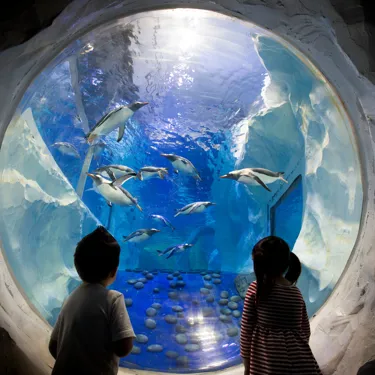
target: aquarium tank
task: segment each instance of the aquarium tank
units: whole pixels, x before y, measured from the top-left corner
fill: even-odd
[[[251,249],[260,238],[273,234],[284,238],[303,263],[303,272],[298,282],[311,317],[325,302],[344,270],[357,237],[362,207],[362,188],[358,154],[350,120],[336,92],[309,59],[286,41],[252,24],[213,12],[189,9],[152,11],[114,20],[81,36],[56,54],[55,59],[41,71],[25,93],[7,130],[0,154],[1,188],[0,201],[1,239],[6,258],[15,278],[32,306],[53,326],[64,300],[81,282],[72,263],[77,241],[100,225],[105,226],[121,245],[121,258],[117,279],[111,288],[122,292],[137,336],[132,353],[121,361],[122,367],[168,372],[192,372],[216,370],[239,364],[239,335],[244,294],[254,278]]]

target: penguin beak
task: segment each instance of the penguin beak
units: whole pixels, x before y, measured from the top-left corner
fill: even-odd
[[[143,107],[144,106],[149,104],[149,102],[139,102],[139,108]]]
[[[228,174],[225,175],[221,176],[220,177],[220,178],[225,179],[229,179],[232,177]]]
[[[94,179],[96,176],[94,174],[90,173],[86,173],[87,175],[88,176]]]

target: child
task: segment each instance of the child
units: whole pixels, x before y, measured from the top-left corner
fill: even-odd
[[[77,271],[83,282],[67,299],[64,303],[52,333],[49,345],[50,352],[56,360],[52,375],[82,374],[89,375],[114,375],[118,373],[119,358],[128,355],[132,349],[134,333],[125,305],[123,294],[105,288],[115,281],[119,262],[120,246],[104,227],[99,227],[78,243],[74,256],[74,263]]]
[[[241,354],[245,368],[245,375],[294,375],[303,375],[307,374],[316,375],[321,375],[321,372],[309,346],[310,328],[305,304],[302,296],[295,284],[301,272],[301,265],[297,256],[291,252],[286,242],[280,238],[271,235],[259,241],[253,249],[252,256],[254,264],[254,269],[257,281],[252,283],[248,289],[244,304],[241,328],[241,338],[240,342]],[[287,271],[285,277],[282,275]]]

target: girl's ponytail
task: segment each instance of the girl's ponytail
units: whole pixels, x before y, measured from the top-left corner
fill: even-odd
[[[285,278],[293,284],[295,284],[300,276],[302,270],[301,263],[297,255],[292,252],[290,253],[289,264],[289,268],[285,276]]]
[[[256,301],[258,302],[266,299],[271,290],[272,286],[272,281],[267,275],[267,270],[266,259],[263,254],[254,254],[254,272],[256,277],[257,283]]]

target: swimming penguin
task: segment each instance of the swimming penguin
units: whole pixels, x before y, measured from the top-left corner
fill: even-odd
[[[51,147],[56,148],[60,152],[65,155],[71,156],[78,159],[80,158],[80,156],[78,151],[75,147],[75,146],[70,143],[66,142],[57,142],[53,144],[52,143]]]
[[[137,199],[133,197],[130,193],[121,186],[114,186],[111,181],[108,180],[97,174],[87,173],[88,176],[92,178],[94,183],[96,186],[97,190],[106,200],[108,205],[112,207],[112,203],[122,206],[136,206],[142,213],[142,208],[138,204]]]
[[[87,141],[91,143],[98,137],[107,135],[111,132],[117,128],[119,128],[117,142],[120,142],[123,137],[126,123],[129,118],[139,109],[144,106],[148,104],[148,102],[135,102],[128,105],[121,106],[111,111],[102,117],[96,125],[90,131],[86,136]]]
[[[215,205],[216,205],[216,203],[210,202],[196,202],[189,204],[178,210],[174,217],[176,217],[180,215],[189,215],[195,213],[200,213],[210,206]]]
[[[161,215],[151,214],[150,217],[151,218],[158,221],[162,222],[164,226],[168,226],[173,232],[175,229],[168,219]]]
[[[167,255],[166,259],[168,259],[175,254],[185,251],[185,250],[190,248],[194,245],[193,244],[189,244],[185,243],[186,244],[175,245],[177,246],[172,246],[163,251],[157,250],[159,256]]]
[[[107,165],[96,169],[93,173],[102,175],[103,177],[107,177],[111,179],[113,181],[120,178],[121,177],[127,175],[133,175],[135,179],[137,175],[137,173],[131,168],[126,166],[120,165]]]
[[[181,172],[185,174],[189,175],[193,177],[197,180],[201,181],[201,178],[197,170],[194,166],[188,159],[172,154],[165,154],[163,153],[160,155],[168,159],[172,164],[175,170],[175,174]]]
[[[127,236],[123,236],[124,240],[122,241],[126,242],[135,243],[139,243],[149,239],[152,236],[156,233],[160,232],[160,230],[151,228],[153,229],[141,229],[134,232]]]
[[[163,168],[148,166],[141,168],[138,172],[137,177],[141,180],[147,180],[151,178],[159,177],[160,179],[164,179],[165,175],[168,174],[168,170],[165,168]]]
[[[226,175],[220,176],[220,178],[227,179],[232,179],[244,184],[249,185],[260,185],[267,190],[271,191],[266,184],[270,184],[278,180],[288,183],[283,177],[284,172],[273,172],[269,170],[261,168],[244,168],[246,169],[237,170],[230,172]]]

